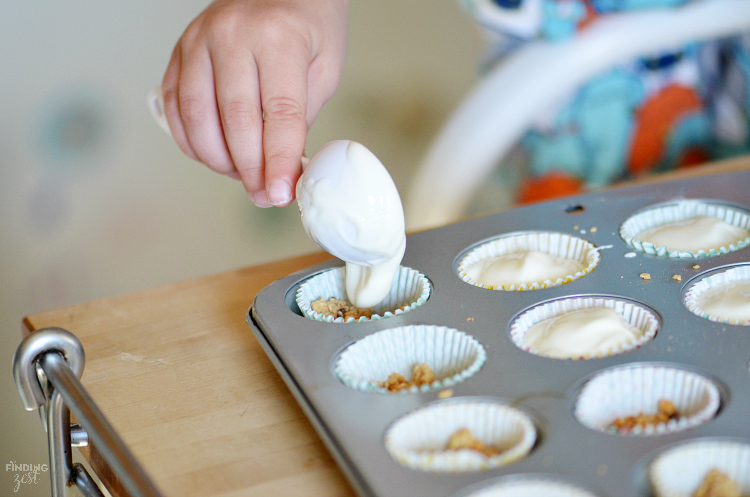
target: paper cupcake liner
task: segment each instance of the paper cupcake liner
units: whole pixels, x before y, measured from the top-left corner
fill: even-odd
[[[397,462],[410,468],[424,471],[454,473],[479,471],[506,465],[525,457],[532,448],[536,440],[536,429],[531,419],[522,411],[501,403],[486,401],[463,401],[441,402],[417,410],[397,420],[387,429],[384,440],[386,449]],[[450,437],[457,430],[468,428],[475,437],[484,444],[503,450],[499,454],[488,456],[470,449],[445,450]]]
[[[650,467],[650,475],[652,486],[657,497],[691,497],[699,487],[708,472],[712,469],[717,469],[726,475],[738,485],[742,495],[750,495],[750,444],[736,442],[706,439],[702,439],[682,444],[666,451],[657,457]]]
[[[685,200],[674,203],[651,208],[636,214],[627,219],[620,227],[620,236],[628,245],[638,251],[653,255],[676,258],[695,258],[708,257],[732,252],[750,245],[750,236],[731,244],[727,247],[710,248],[696,252],[676,250],[667,250],[666,246],[657,247],[652,243],[639,240],[635,237],[645,230],[685,220],[693,217],[706,216],[715,217],[733,226],[750,231],[750,213],[734,207],[694,200]]]
[[[391,393],[387,389],[378,385],[387,380],[392,373],[399,373],[409,381],[412,376],[412,370],[415,365],[426,364],[434,371],[436,380],[429,385],[413,386],[407,389],[402,389],[398,393],[412,393],[449,387],[470,377],[480,369],[486,360],[486,350],[476,339],[465,333],[454,329],[441,326],[421,325],[411,325],[380,331],[369,335],[347,347],[339,356],[335,363],[334,372],[345,385],[358,390],[372,392]]]
[[[513,479],[490,485],[468,494],[461,494],[462,497],[596,497],[595,495],[585,490],[565,482],[547,479],[523,478]]]
[[[612,309],[619,314],[633,326],[641,331],[642,335],[634,340],[620,344],[609,349],[606,353],[586,354],[576,357],[570,357],[570,359],[591,359],[611,356],[621,354],[639,347],[653,339],[658,331],[659,321],[652,311],[643,306],[630,301],[613,298],[593,296],[589,297],[576,297],[559,299],[533,307],[519,315],[512,323],[510,329],[510,336],[515,345],[525,351],[540,356],[551,357],[523,343],[524,337],[529,328],[542,321],[560,316],[567,313],[585,309],[603,307]],[[560,359],[556,357],[551,358]]]
[[[736,267],[712,274],[691,285],[684,297],[684,305],[693,313],[709,320],[717,322],[737,325],[750,326],[750,315],[745,319],[731,319],[725,316],[717,315],[713,315],[701,308],[700,303],[700,296],[710,290],[726,287],[736,282],[750,283],[750,265],[741,265]]]
[[[714,417],[720,405],[720,392],[714,383],[701,375],[677,368],[651,365],[628,365],[610,369],[596,375],[584,385],[578,397],[574,410],[575,418],[588,428],[602,432],[624,435],[657,435],[675,432],[691,428],[706,422]],[[640,412],[648,415],[658,413],[658,404],[663,398],[673,403],[680,416],[665,423],[650,424],[645,427],[637,426],[630,430],[618,430],[611,426],[616,419],[637,416]]]
[[[499,290],[535,290],[557,286],[571,282],[584,276],[593,270],[599,264],[600,258],[599,252],[595,246],[589,242],[580,238],[561,233],[547,232],[528,232],[505,235],[482,244],[470,250],[461,260],[458,265],[458,275],[464,281],[475,286]],[[466,267],[485,258],[528,251],[536,251],[581,262],[585,266],[583,270],[553,281],[549,279],[542,281],[524,283],[520,285],[512,284],[498,286],[488,286],[473,280],[466,274]]]
[[[345,268],[341,267],[327,270],[312,277],[301,284],[296,294],[296,302],[303,315],[313,320],[339,323],[348,322],[362,322],[387,318],[407,312],[418,307],[428,300],[431,290],[430,282],[423,274],[411,268],[400,266],[394,278],[390,293],[381,303],[373,307],[373,315],[369,319],[363,316],[356,320],[350,317],[345,321],[343,317],[326,316],[311,309],[310,304],[320,298],[327,300],[332,297],[347,301],[345,286]]]

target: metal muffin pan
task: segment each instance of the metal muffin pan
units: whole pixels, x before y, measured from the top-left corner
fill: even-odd
[[[556,478],[602,497],[652,495],[647,466],[665,447],[700,438],[726,438],[750,444],[750,327],[715,323],[691,313],[683,304],[683,294],[695,279],[722,267],[750,263],[750,247],[727,254],[697,259],[673,259],[634,252],[619,236],[619,227],[629,216],[648,207],[677,199],[704,199],[750,210],[750,171],[740,172],[622,188],[513,209],[408,236],[403,264],[427,275],[433,286],[429,300],[411,312],[381,320],[361,323],[327,323],[304,318],[296,306],[295,293],[302,280],[343,263],[333,260],[284,277],[259,292],[248,312],[246,321],[357,492],[364,496],[462,496],[489,483],[522,476]],[[384,448],[384,433],[393,422],[427,404],[482,399],[516,406],[533,420],[537,430],[537,443],[526,457],[510,465],[479,472],[444,474],[410,469],[396,462]],[[574,404],[584,383],[599,371],[631,363],[668,365],[698,373],[713,381],[721,393],[721,405],[715,419],[691,429],[658,436],[624,436],[590,430],[574,419]],[[467,380],[452,386],[453,397],[440,400],[437,391],[393,395],[360,391],[347,387],[334,375],[333,364],[343,349],[357,340],[381,330],[411,324],[443,325],[468,333],[485,347],[487,356],[483,367]],[[655,338],[637,349],[613,357],[585,360],[558,360],[533,355],[518,348],[510,339],[509,326],[521,312],[546,301],[567,296],[606,295],[640,303],[656,311],[660,326]],[[601,248],[601,261],[597,268],[581,278],[561,286],[531,291],[502,291],[475,287],[459,279],[456,268],[461,255],[479,243],[510,232],[551,231],[576,235]],[[650,273],[651,280],[641,279],[640,273]]]

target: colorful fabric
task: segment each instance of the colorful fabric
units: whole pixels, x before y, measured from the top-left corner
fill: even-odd
[[[619,66],[593,79],[570,96],[565,104],[547,116],[541,116],[538,123],[520,141],[528,156],[528,163],[517,191],[517,201],[536,201],[560,195],[561,191],[576,193],[652,172],[688,166],[750,151],[748,120],[750,113],[750,35],[689,45],[673,51],[652,54]],[[599,18],[617,12],[657,8],[679,8],[687,0],[462,0],[462,4],[492,36],[489,53],[494,55],[491,64],[531,40],[540,39],[556,43],[581,33]],[[542,192],[529,193],[532,188],[542,188]]]

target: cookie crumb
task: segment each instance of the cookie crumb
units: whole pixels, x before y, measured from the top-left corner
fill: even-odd
[[[438,392],[437,397],[441,399],[444,399],[452,397],[454,393],[452,389],[446,389]]]
[[[676,274],[672,276],[672,279],[676,281],[681,281],[681,275],[677,274]]]
[[[738,484],[727,475],[715,468],[712,468],[703,479],[698,489],[693,493],[693,497],[740,497],[741,493]]]
[[[660,423],[666,423],[673,419],[677,419],[679,415],[678,411],[672,402],[666,399],[662,399],[658,403],[657,407],[659,411],[655,414],[647,415],[642,412],[635,416],[630,416],[616,419],[612,422],[611,426],[617,430],[629,431],[638,426],[645,428],[648,425],[656,425]]]
[[[574,230],[578,230],[579,228],[579,226],[578,225],[574,225],[573,228]]]
[[[328,316],[333,316],[334,318],[343,317],[345,320],[351,317],[358,321],[360,317],[372,318],[373,310],[370,308],[357,308],[349,304],[345,301],[331,297],[326,301],[322,296],[318,300],[311,302],[310,306],[313,311]]]
[[[415,386],[429,385],[435,381],[435,375],[432,369],[427,364],[423,363],[414,366],[412,370],[412,380],[407,382],[404,376],[398,373],[392,373],[385,382],[378,383],[378,386],[385,388],[391,392],[395,392]]]
[[[651,277],[650,273],[645,273],[645,272],[640,274],[640,277],[645,280],[650,280],[651,278]]]
[[[597,231],[597,227],[591,227],[589,231],[592,233],[596,233]]]
[[[474,321],[474,317],[467,317],[466,320],[468,322],[472,322]]]
[[[691,267],[694,269],[699,269],[700,267],[700,265],[696,264]]]
[[[466,428],[462,428],[452,434],[446,447],[447,450],[453,450],[470,449],[484,454],[489,457],[500,453],[501,451],[494,447],[484,445],[481,441],[474,437],[470,430]]]

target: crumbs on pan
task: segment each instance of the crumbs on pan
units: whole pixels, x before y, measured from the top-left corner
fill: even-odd
[[[592,227],[588,230],[592,233],[596,233],[597,231],[597,227]]]
[[[650,280],[651,278],[651,277],[650,273],[645,273],[645,272],[640,274],[640,278],[641,278],[644,280]]]
[[[699,269],[700,267],[700,265],[696,264],[691,267],[694,269]]]
[[[412,378],[410,382],[407,382],[403,375],[397,373],[393,373],[389,376],[387,381],[378,384],[378,386],[388,389],[391,392],[395,392],[415,386],[428,385],[435,381],[435,375],[432,369],[426,364],[422,363],[414,366],[412,372]]]
[[[472,322],[474,321],[474,317],[467,317],[466,320],[468,322]]]
[[[322,297],[310,304],[312,310],[326,316],[333,316],[334,318],[343,317],[345,320],[351,317],[357,320],[361,317],[371,318],[373,311],[371,308],[357,308],[350,305],[345,301],[332,297],[325,301]]]
[[[672,279],[676,281],[680,281],[682,280],[681,275],[677,274],[676,274],[672,276]]]
[[[641,412],[636,416],[630,416],[614,420],[611,425],[618,430],[630,431],[637,426],[645,427],[648,425],[656,425],[660,423],[666,423],[671,420],[679,417],[679,413],[673,403],[667,399],[663,399],[658,402],[658,411],[656,414],[646,415]]]
[[[438,392],[437,397],[441,399],[449,398],[453,396],[454,393],[452,389],[446,389]]]

